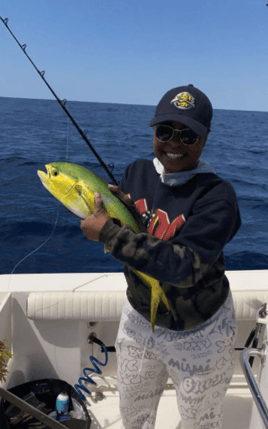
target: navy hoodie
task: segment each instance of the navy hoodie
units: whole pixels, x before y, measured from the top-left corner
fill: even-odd
[[[147,231],[136,234],[128,225],[122,226],[114,219],[110,219],[104,226],[100,235],[100,241],[111,247],[111,253],[115,258],[124,263],[124,273],[128,284],[127,297],[132,306],[146,319],[150,321],[151,291],[130,269],[133,268],[151,276],[158,280],[168,299],[170,306],[169,313],[163,303],[159,304],[156,320],[157,326],[179,331],[195,329],[214,315],[225,301],[229,293],[229,283],[224,273],[225,267],[223,248],[234,236],[241,225],[241,221],[235,191],[231,185],[213,173],[199,173],[185,183],[178,186],[170,186],[162,182],[151,160],[138,160],[131,164],[126,170],[120,186],[123,192],[130,195],[140,213],[147,221]]]

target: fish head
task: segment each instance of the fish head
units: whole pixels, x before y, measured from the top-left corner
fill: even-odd
[[[74,167],[72,169],[72,164],[56,162],[54,163],[45,165],[47,173],[39,170],[37,173],[44,187],[57,199],[72,212],[82,219],[84,219],[91,215],[94,210],[94,199],[95,191],[87,188],[81,178],[81,174],[77,174]]]

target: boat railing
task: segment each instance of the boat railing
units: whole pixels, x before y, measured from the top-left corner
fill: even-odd
[[[265,355],[265,350],[266,346],[264,345],[262,349],[249,348],[243,350],[240,356],[240,363],[248,385],[251,392],[252,396],[262,420],[265,428],[268,429],[268,409],[266,404],[261,393],[258,385],[256,381],[249,361],[251,357],[256,357],[261,359],[261,363],[264,363],[266,358]]]

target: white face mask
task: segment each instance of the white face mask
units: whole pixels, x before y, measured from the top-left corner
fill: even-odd
[[[215,169],[206,161],[200,159],[195,169],[191,170],[184,171],[172,173],[164,173],[164,167],[158,159],[154,158],[153,162],[157,172],[160,176],[161,182],[166,184],[170,186],[178,186],[185,183],[197,174],[204,173],[209,173],[216,174]]]

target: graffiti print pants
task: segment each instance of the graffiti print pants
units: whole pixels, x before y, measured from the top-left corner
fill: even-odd
[[[208,429],[221,428],[223,408],[223,400],[232,377],[234,366],[234,344],[237,332],[231,293],[223,306],[211,319],[197,329],[189,331],[173,331],[156,326],[153,334],[151,330],[151,324],[132,308],[127,300],[124,304],[116,343],[118,370],[118,385],[120,397],[120,410],[124,429],[153,429],[155,425],[156,414],[159,401],[169,377],[171,378],[176,390],[182,429]]]

